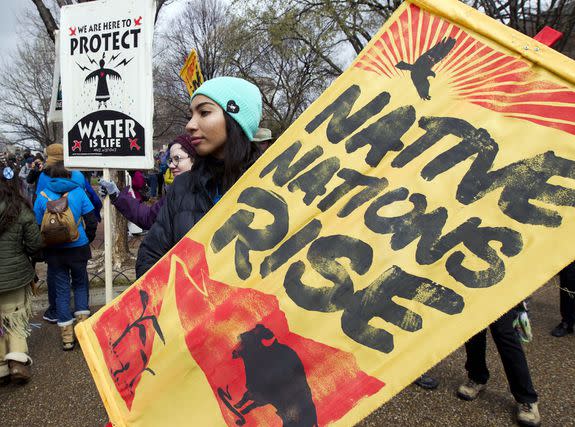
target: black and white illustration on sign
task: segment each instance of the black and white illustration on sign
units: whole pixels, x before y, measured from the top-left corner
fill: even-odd
[[[114,8],[110,7],[109,1],[104,0],[76,7],[64,8],[61,40],[63,88],[70,95],[66,99],[64,115],[65,138],[67,146],[65,160],[70,165],[86,167],[145,168],[153,163],[151,150],[153,102],[151,71],[151,35],[153,31],[153,2],[142,2],[138,0],[126,0],[122,2],[114,2]]]
[[[116,79],[121,80],[122,78],[118,72],[110,68],[106,68],[105,51],[99,63],[99,68],[89,73],[85,79],[85,83],[90,83],[97,80],[97,86],[95,99],[98,103],[98,109],[103,105],[107,108],[107,102],[110,98],[110,94],[107,82],[107,79]],[[133,58],[126,61],[125,59],[118,63],[117,66],[122,65],[127,65]],[[90,69],[77,63],[81,70],[88,70]],[[112,57],[110,62],[114,61],[119,55],[112,56]],[[87,56],[89,61],[94,64],[97,62]]]

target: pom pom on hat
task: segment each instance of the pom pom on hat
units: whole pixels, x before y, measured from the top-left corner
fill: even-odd
[[[241,78],[229,77],[218,77],[206,81],[194,92],[191,99],[198,95],[203,95],[213,100],[239,124],[248,137],[251,142],[257,130],[262,116],[262,99],[260,91],[257,86]]]

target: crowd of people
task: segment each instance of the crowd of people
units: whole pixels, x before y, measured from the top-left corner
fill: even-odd
[[[95,237],[101,203],[85,176],[64,166],[62,144],[47,146],[45,162],[42,155],[4,156],[0,158],[0,306],[0,383],[26,383],[30,378],[32,361],[26,342],[29,332],[28,320],[31,313],[31,296],[37,280],[34,268],[35,262],[46,262],[49,307],[43,315],[43,319],[60,327],[62,350],[69,351],[75,347],[73,324],[87,319],[90,314],[87,263],[91,256],[90,243]],[[258,87],[242,79],[230,77],[220,77],[204,82],[191,98],[190,119],[183,134],[172,140],[166,152],[156,155],[154,170],[145,174],[141,171],[131,172],[131,185],[120,190],[114,181],[100,179],[99,196],[109,197],[116,210],[147,233],[139,249],[136,264],[136,274],[139,278],[164,255],[209,211],[273,141],[270,130],[259,128],[262,115],[262,98]],[[518,404],[517,419],[521,425],[536,426],[540,424],[537,394],[533,386],[518,330],[529,326],[517,320],[522,310],[514,309],[489,326],[504,367],[512,394]],[[487,329],[470,338],[466,345],[468,379],[458,390],[458,397],[467,400],[474,400],[486,386],[489,376],[485,358]],[[560,324],[550,332],[557,338],[572,334],[575,317],[574,291],[575,265],[571,265],[561,272]],[[415,382],[425,388],[435,388],[439,384],[431,377],[425,374]],[[146,185],[154,202],[147,201]]]

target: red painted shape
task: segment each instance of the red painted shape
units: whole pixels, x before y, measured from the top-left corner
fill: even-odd
[[[554,128],[575,135],[575,125],[566,123],[551,122],[537,119],[534,118],[516,117],[522,120],[526,120],[537,124],[542,126]],[[508,115],[508,117],[515,117],[512,115]]]
[[[426,42],[427,35],[430,30],[430,20],[432,19],[431,15],[427,12],[422,10],[421,14],[422,18],[421,17],[422,23],[422,31],[420,35],[420,45],[419,43],[420,48],[419,55],[420,55],[427,51],[428,48]],[[431,35],[428,39],[431,40]]]
[[[490,60],[493,61],[490,65],[484,64],[469,64],[467,63],[458,69],[456,73],[452,73],[452,78],[457,81],[458,76],[464,75],[470,73],[471,70],[477,73],[482,73],[493,70],[503,71],[509,71],[509,67],[511,67],[513,62],[518,62],[512,58],[499,53],[490,56]]]
[[[286,345],[296,352],[302,362],[315,406],[319,425],[325,425],[339,419],[356,405],[358,401],[379,391],[385,384],[360,370],[353,354],[323,344],[291,332],[285,315],[281,310],[276,297],[256,290],[235,287],[209,279],[209,271],[202,245],[189,239],[180,241],[179,255],[183,253],[193,254],[194,264],[186,262],[188,273],[194,282],[207,290],[207,297],[185,275],[184,267],[178,263],[176,274],[176,301],[182,325],[185,330],[185,340],[191,355],[204,373],[219,403],[224,419],[229,426],[236,426],[236,418],[217,396],[218,387],[228,391],[233,403],[237,403],[246,391],[246,378],[242,359],[232,359],[232,352],[239,345],[238,336],[261,324],[273,332],[278,343]],[[246,425],[281,426],[281,421],[273,406],[268,404],[255,409],[246,415]]]
[[[124,294],[121,300],[106,310],[93,328],[101,348],[106,365],[120,395],[130,410],[131,408],[137,387],[142,375],[153,375],[149,372],[143,370],[148,366],[156,333],[151,320],[141,321],[142,328],[134,327],[130,329],[127,335],[114,347],[114,342],[118,340],[129,325],[136,321],[142,316],[159,316],[169,273],[169,258],[161,261],[146,275],[144,280],[140,281],[138,286],[133,287]],[[144,311],[139,291],[146,292],[150,298],[147,307]],[[145,343],[141,342],[144,335]],[[144,353],[146,360],[141,357]]]
[[[507,114],[524,114],[536,116],[540,115],[541,105],[525,104],[513,105],[515,104],[507,105],[499,105],[476,101],[475,104],[483,106],[492,110]],[[575,117],[575,106],[545,106],[546,112],[545,118],[552,120],[557,120],[568,121]]]
[[[434,70],[438,74],[448,72],[450,77],[450,87],[459,99],[463,99],[487,109],[501,113],[506,117],[515,118],[564,131],[575,135],[575,92],[568,87],[542,80],[532,71],[530,63],[494,49],[482,43],[463,31],[459,27],[446,25],[447,21],[433,15],[411,4],[410,9],[405,11],[376,42],[368,53],[356,63],[356,67],[388,77],[398,73],[396,69],[389,73],[382,72],[386,65],[378,62],[377,57],[389,57],[391,64],[425,53],[429,49],[436,34],[438,40],[448,37],[456,38],[456,44],[446,58],[440,62]],[[534,39],[551,46],[561,38],[563,34],[546,26]],[[384,43],[391,51],[391,40],[395,41],[402,58],[395,58],[396,54],[386,55],[384,48]],[[402,38],[407,49],[416,49],[419,40],[419,51],[402,53],[400,46]],[[411,34],[404,26],[409,23],[409,14],[411,14]],[[521,117],[522,113],[533,117]],[[558,119],[568,123],[557,123]],[[421,31],[417,32],[421,22]],[[407,39],[413,36],[413,42]]]
[[[395,65],[399,60],[396,55],[391,43],[389,34],[388,33],[384,33],[381,38],[382,45],[386,45],[384,46],[387,47],[387,51],[382,48],[381,50],[382,56],[384,56],[388,58],[391,63]]]
[[[552,102],[557,103],[561,102],[571,104],[571,108],[575,107],[575,92],[564,90],[566,91],[554,92],[536,92],[524,93],[518,92],[515,94],[510,91],[502,91],[502,93],[484,93],[470,94],[465,98],[473,102],[478,101],[487,101],[510,104],[520,102],[524,103],[527,102],[535,103],[542,102]],[[514,86],[515,90],[519,90],[516,85]],[[527,88],[523,88],[523,92],[527,90]]]
[[[128,138],[130,144],[129,147],[130,150],[137,149],[135,150],[140,151],[141,149],[141,147],[137,144],[138,138],[133,138],[135,139]]]
[[[546,45],[547,46],[552,47],[562,38],[564,34],[546,25],[540,32],[533,37],[536,40]]]

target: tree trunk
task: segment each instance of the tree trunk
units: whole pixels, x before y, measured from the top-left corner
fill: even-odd
[[[32,0],[37,9],[39,14],[52,41],[54,41],[54,31],[58,29],[58,25],[57,25],[53,16],[51,12],[44,4],[42,0]]]
[[[119,269],[131,260],[131,254],[129,250],[128,239],[128,223],[125,217],[119,213],[116,209],[112,209],[114,222],[113,221],[114,236],[112,253],[113,265],[114,269]],[[113,172],[112,178],[120,189],[124,188],[126,184],[125,173],[123,170]]]

